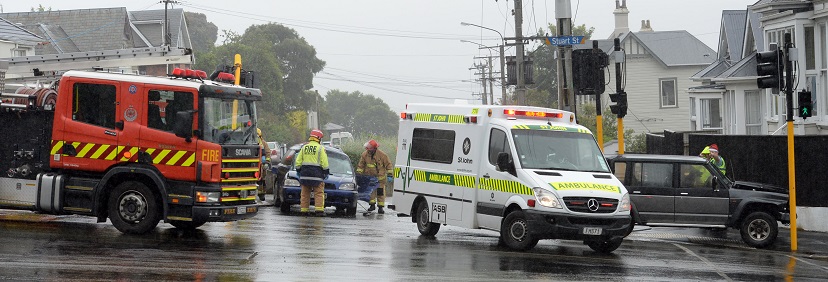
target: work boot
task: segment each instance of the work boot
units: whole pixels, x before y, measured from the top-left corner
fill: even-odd
[[[326,212],[322,211],[316,210],[318,211],[315,211],[314,215],[317,217],[325,217],[325,213]]]
[[[385,213],[383,207],[384,206],[379,206],[378,213],[379,214],[383,214]]]
[[[369,212],[374,211],[376,209],[376,205],[372,203],[367,210]]]

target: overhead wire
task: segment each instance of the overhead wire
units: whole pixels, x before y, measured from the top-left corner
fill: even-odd
[[[438,96],[430,95],[414,93],[383,87],[373,85],[354,80],[349,80],[349,82],[355,83],[361,85],[378,89],[396,93],[413,96],[421,97],[425,97],[438,99],[457,100],[475,100],[477,99],[452,97]],[[334,76],[342,78],[347,80],[347,78],[339,75],[330,73],[325,71],[321,72]]]

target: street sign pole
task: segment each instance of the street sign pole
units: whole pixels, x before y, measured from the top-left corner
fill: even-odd
[[[791,252],[797,251],[796,196],[795,159],[794,142],[794,127],[793,122],[794,118],[793,103],[793,84],[792,65],[790,53],[792,48],[791,37],[791,33],[785,33],[784,38],[784,43],[785,83],[785,89],[787,108],[787,119],[786,124],[787,128],[788,162],[789,192],[790,225],[791,247]]]

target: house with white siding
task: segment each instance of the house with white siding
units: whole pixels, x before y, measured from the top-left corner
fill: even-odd
[[[680,131],[692,130],[688,121],[691,110],[687,89],[698,84],[688,79],[717,59],[717,53],[687,31],[654,31],[649,20],[642,20],[641,29],[637,32],[629,32],[627,23],[629,11],[625,2],[616,1],[616,9],[614,13],[616,20],[616,28],[610,38],[619,37],[625,57],[623,76],[624,89],[628,96],[629,109],[624,121],[624,128],[633,130],[637,133],[651,132],[660,133],[665,130]],[[614,58],[610,55],[609,84],[601,100],[609,103],[608,93],[615,93],[615,77]],[[611,53],[611,43],[608,48],[602,48],[606,53]]]

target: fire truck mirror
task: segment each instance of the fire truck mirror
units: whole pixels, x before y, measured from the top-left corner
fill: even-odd
[[[179,111],[175,113],[176,117],[173,125],[173,129],[176,136],[184,138],[189,142],[191,137],[193,136],[193,131],[192,126],[193,120],[192,111]]]

